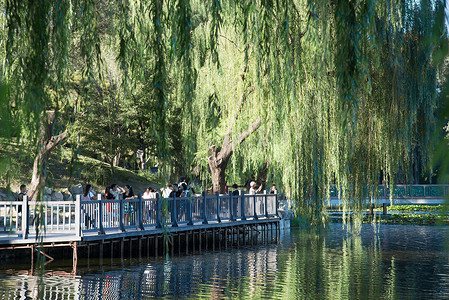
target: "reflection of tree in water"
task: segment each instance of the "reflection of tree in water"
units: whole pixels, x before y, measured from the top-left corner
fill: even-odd
[[[220,299],[224,298],[303,299],[376,299],[441,298],[449,293],[449,266],[447,252],[443,246],[446,231],[439,227],[389,226],[371,228],[367,225],[361,235],[350,235],[346,230],[334,229],[325,234],[298,232],[292,233],[293,242],[287,241],[280,245],[261,245],[244,247],[225,251],[173,258],[169,261],[163,260],[154,260],[138,263],[134,260],[117,270],[117,266],[103,266],[101,270],[86,270],[82,276],[68,276],[58,272],[43,277],[45,299],[80,299],[178,298],[205,298]],[[0,299],[18,299],[24,295],[36,295],[38,282],[36,277],[24,275],[0,275]]]
[[[395,273],[393,261],[392,265],[387,274],[383,274],[382,267],[383,261],[379,240],[375,238],[368,248],[362,246],[362,239],[359,235],[343,237],[341,247],[330,247],[326,244],[326,240],[322,235],[310,234],[301,234],[299,241],[287,252],[279,257],[279,283],[284,283],[278,294],[288,298],[293,297],[299,299],[306,298],[312,295],[322,299],[384,299],[394,295]],[[389,281],[384,282],[384,275],[388,277]]]
[[[374,240],[370,248],[363,248],[360,236],[344,238],[340,249],[326,247],[326,240],[314,234],[301,234],[298,242],[286,251],[274,245],[260,246],[257,251],[249,251],[245,249],[232,250],[227,252],[175,258],[171,261],[158,261],[146,264],[130,266],[120,270],[105,271],[99,274],[87,274],[82,277],[68,277],[61,281],[59,276],[44,278],[45,294],[53,299],[64,299],[69,296],[76,299],[80,296],[95,299],[117,299],[151,297],[185,297],[194,298],[199,297],[216,298],[307,298],[311,296],[322,298],[353,298],[366,299],[375,297],[384,298],[394,298],[395,287],[394,264],[385,275],[381,272],[382,258],[378,240]],[[32,283],[35,277],[27,276],[20,278],[22,291],[33,291]]]

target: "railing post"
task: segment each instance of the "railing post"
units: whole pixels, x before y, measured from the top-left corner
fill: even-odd
[[[220,224],[221,223],[220,212],[220,196],[219,192],[216,192],[216,195],[217,199],[216,197],[217,209],[217,220]]]
[[[162,208],[161,201],[159,193],[157,193],[156,196],[156,228],[160,228],[162,227],[161,222],[161,210]]]
[[[276,216],[279,217],[278,208],[279,206],[278,203],[279,205],[278,200],[278,194],[276,189],[275,194],[275,208]]]
[[[76,195],[75,206],[75,223],[76,235],[77,237],[81,237],[81,215],[81,195]]]
[[[258,220],[257,209],[257,199],[256,194],[253,195],[254,211],[254,219],[257,220]]]
[[[264,190],[265,202],[265,217],[267,218],[269,217],[268,210],[268,195],[266,190]]]
[[[22,218],[21,222],[22,230],[22,237],[23,239],[27,239],[28,238],[29,230],[29,217],[28,196],[24,195],[23,197],[22,212]]]
[[[229,200],[230,210],[230,219],[231,221],[235,221],[234,214],[234,203],[233,194],[231,193],[234,193],[230,191],[228,192],[230,201]]]
[[[124,221],[124,212],[123,199],[120,199],[119,202],[119,220],[120,228],[122,232],[125,232]]]
[[[139,226],[140,230],[144,230],[143,221],[143,206],[141,194],[138,195],[139,203]]]
[[[245,195],[243,191],[240,191],[241,203],[241,220],[246,220],[245,209]]]
[[[193,225],[192,212],[192,198],[193,197],[189,196],[186,201],[187,201],[188,217],[188,221],[187,225]]]
[[[206,209],[207,192],[205,191],[204,190],[202,194],[203,196],[203,204],[202,202],[203,210],[203,222],[201,223],[205,224],[208,224]]]
[[[177,218],[176,198],[176,194],[177,193],[173,192],[173,196],[171,200],[172,200],[172,213],[171,217],[172,221],[172,227],[178,227]]]
[[[103,226],[103,205],[102,196],[99,192],[97,195],[97,199],[99,202],[99,230],[98,234],[104,234],[105,232]]]

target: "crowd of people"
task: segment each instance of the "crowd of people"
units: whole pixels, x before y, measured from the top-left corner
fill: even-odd
[[[157,197],[162,195],[163,198],[169,198],[176,197],[174,198],[187,197],[196,195],[194,188],[187,183],[186,179],[182,177],[179,183],[172,183],[161,189],[161,193],[156,189],[148,186],[142,195],[142,199],[147,200],[152,199],[156,199]],[[105,199],[112,200],[121,200],[119,199],[127,200],[132,199],[136,196],[131,185],[125,185],[121,187],[114,183],[106,187],[104,195]],[[89,201],[97,199],[97,196],[91,184],[86,184],[83,195],[83,199]],[[263,187],[261,184],[258,188],[255,181],[250,181],[248,193],[252,195],[259,193]],[[23,197],[27,195],[26,185],[22,184],[19,192],[17,198],[18,201],[23,201]],[[232,187],[233,189],[232,194],[235,196],[240,194],[239,186],[233,183]],[[274,183],[270,189],[270,194],[277,193],[276,185]]]
[[[185,198],[197,195],[193,187],[189,185],[186,178],[182,177],[179,182],[170,184],[158,191],[157,189],[148,186],[142,195],[142,200],[149,200],[158,198],[162,196],[164,198]],[[122,187],[114,183],[106,187],[104,194],[104,199],[111,200],[133,200],[136,196],[132,186],[127,184]],[[124,222],[127,223],[133,216],[134,209],[135,209],[133,201],[125,201],[123,204],[123,208]],[[88,201],[97,200],[97,194],[90,183],[85,185],[83,193],[83,200]],[[254,181],[250,181],[248,192],[251,196],[261,192],[263,186],[259,185],[257,188],[257,183]],[[23,197],[27,195],[27,191],[26,187],[23,183],[20,187],[20,192],[17,197],[17,201],[23,201]],[[154,203],[150,201],[149,206],[145,207],[144,216],[149,218],[154,208]],[[241,191],[236,183],[231,186],[233,187],[232,195],[237,196],[241,195]],[[117,213],[114,208],[112,203],[108,203],[105,208],[112,213]],[[270,189],[269,193],[273,194],[277,193],[276,185],[273,184]],[[87,217],[86,222],[92,223],[96,221],[86,215]],[[235,215],[237,211],[237,201],[235,201],[233,207]],[[18,205],[18,213],[21,213],[22,209],[22,205]]]

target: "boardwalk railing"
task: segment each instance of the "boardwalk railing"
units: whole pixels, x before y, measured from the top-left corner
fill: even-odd
[[[79,221],[76,213],[79,209],[80,203],[75,201],[59,201],[37,202],[29,202],[27,197],[25,196],[23,201],[0,201],[0,232],[4,232],[12,234],[18,234],[26,238],[28,234],[36,235],[39,230],[49,233],[79,234]]]
[[[37,235],[39,230],[46,233],[60,233],[66,235],[82,236],[84,232],[98,232],[98,234],[104,234],[110,231],[133,229],[143,229],[160,228],[166,225],[174,227],[225,221],[243,221],[249,219],[270,218],[278,215],[278,198],[276,194],[240,195],[225,194],[227,195],[208,195],[204,193],[200,196],[195,196],[179,198],[164,198],[142,199],[141,195],[133,199],[117,200],[104,199],[102,195],[98,194],[97,200],[81,201],[81,195],[77,195],[75,201],[59,201],[29,202],[26,195],[23,201],[0,201],[0,232],[18,236],[26,239],[30,235]]]
[[[179,198],[164,198],[144,199],[140,196],[131,200],[105,200],[99,193],[97,201],[80,201],[80,212],[81,228],[82,232],[97,231],[102,234],[111,229],[125,231],[129,228],[138,228],[143,230],[147,227],[161,228],[165,223],[173,227],[191,225],[198,223],[206,224],[212,222],[233,221],[250,219],[267,218],[277,216],[277,195],[271,194],[248,195],[242,194],[237,196],[229,195],[208,195],[204,195]]]
[[[381,204],[387,204],[391,205],[395,204],[399,205],[418,204],[436,205],[445,203],[449,196],[449,184],[437,184],[433,185],[415,184],[399,184],[393,186],[392,191],[388,185],[368,186],[364,186],[364,194],[367,195],[364,201],[366,205]],[[331,186],[330,193],[330,198],[325,200],[330,207],[340,206],[343,202],[339,197],[336,186]],[[376,194],[378,199],[371,199],[367,194]],[[390,191],[392,196],[390,200]],[[370,189],[370,193],[368,193],[368,189]]]
[[[425,184],[398,184],[393,186],[393,192],[392,194],[394,199],[446,199],[449,195],[449,184],[431,184],[433,185]],[[379,198],[388,199],[390,196],[390,187],[387,185],[378,185],[377,190]],[[330,199],[338,199],[338,194],[337,187],[333,185],[330,190]]]

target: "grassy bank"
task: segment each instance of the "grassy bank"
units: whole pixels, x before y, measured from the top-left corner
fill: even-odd
[[[81,183],[83,185],[90,183],[94,186],[94,190],[98,192],[104,192],[105,187],[112,183],[116,183],[122,186],[129,183],[133,188],[135,193],[142,193],[149,186],[156,188],[161,186],[157,184],[160,180],[156,175],[148,173],[138,173],[119,167],[115,167],[113,173],[109,164],[93,158],[82,155],[78,155],[76,160],[72,160],[72,154],[69,148],[61,148],[58,152],[53,154],[50,159],[47,171],[48,176],[47,181],[47,187],[53,188],[54,190],[67,191],[68,187]],[[12,191],[18,191],[19,187],[22,183],[28,185],[31,180],[33,163],[27,150],[14,145],[9,146],[0,150],[0,155],[5,158],[1,167],[0,178],[0,188],[4,189],[9,185]]]

